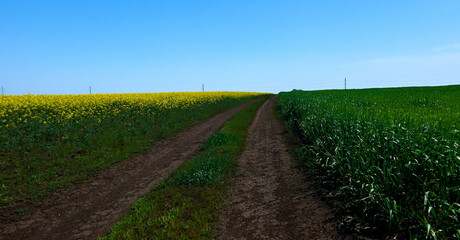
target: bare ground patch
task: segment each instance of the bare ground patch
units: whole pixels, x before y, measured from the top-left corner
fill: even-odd
[[[317,196],[313,183],[306,181],[304,176],[300,169],[295,166],[299,163],[292,158],[285,143],[286,132],[282,123],[274,116],[274,107],[275,101],[273,97],[260,108],[249,130],[246,147],[240,159],[237,176],[233,178],[224,212],[219,219],[218,228],[220,229],[218,239],[342,239],[337,230],[333,217],[332,210]]]

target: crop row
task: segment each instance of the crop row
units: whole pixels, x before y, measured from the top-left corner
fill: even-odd
[[[286,120],[288,127],[297,133],[303,141],[303,145],[298,152],[312,169],[336,185],[337,195],[341,197],[350,209],[358,209],[363,212],[363,217],[374,223],[384,223],[407,238],[429,237],[435,239],[460,238],[460,85],[447,87],[380,89],[334,91],[296,91],[279,94],[279,102],[283,116]]]

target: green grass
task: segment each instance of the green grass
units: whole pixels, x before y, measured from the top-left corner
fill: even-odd
[[[238,113],[217,133],[211,136],[202,146],[202,154],[186,162],[167,179],[135,203],[127,215],[119,222],[112,227],[106,236],[101,239],[210,239],[214,230],[213,224],[218,218],[218,213],[228,189],[228,177],[234,172],[238,158],[243,151],[248,127],[252,121],[257,110],[267,97],[262,97],[260,100]]]
[[[336,184],[338,197],[344,201],[349,209],[354,209],[374,225],[379,223],[384,225],[404,238],[419,239],[423,238],[444,239],[460,238],[460,86],[350,90],[309,91],[311,92],[297,91],[279,94],[279,104],[288,127],[297,133],[303,141],[303,147],[297,151],[313,171]]]
[[[173,108],[155,112],[155,117],[144,112],[138,114],[134,110],[137,106],[125,107],[127,113],[113,115],[111,120],[104,121],[99,124],[88,124],[80,123],[83,127],[67,133],[53,133],[65,130],[58,128],[47,129],[44,134],[54,134],[67,137],[58,140],[35,136],[38,142],[32,145],[21,145],[21,150],[0,150],[0,210],[10,210],[16,212],[20,210],[10,209],[13,203],[34,201],[57,189],[67,188],[69,184],[76,183],[95,175],[99,171],[107,168],[115,163],[130,157],[135,153],[144,151],[152,146],[155,142],[164,138],[199,121],[242,103],[257,98],[254,96],[242,98],[229,98],[217,101],[211,104],[200,104],[179,108]],[[8,146],[8,138],[0,132],[0,139],[5,138],[7,142],[3,147]],[[28,131],[24,131],[23,136],[27,137]]]

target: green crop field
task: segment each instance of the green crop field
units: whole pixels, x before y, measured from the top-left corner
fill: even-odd
[[[347,204],[349,208],[358,209],[363,212],[362,217],[375,223],[380,222],[403,234],[408,238],[420,238],[425,237],[443,239],[460,238],[460,86],[455,86],[349,90],[304,91],[283,92],[279,94],[279,106],[288,126],[302,138],[303,146],[297,151],[305,160],[306,164],[321,176],[333,182],[336,187],[337,193]]]

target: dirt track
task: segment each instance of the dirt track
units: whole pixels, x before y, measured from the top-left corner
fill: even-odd
[[[69,190],[57,192],[32,205],[26,206],[29,211],[19,216],[2,216],[0,224],[0,239],[93,239],[104,234],[111,226],[122,218],[128,211],[131,205],[142,195],[160,183],[162,178],[167,178],[177,167],[197,153],[201,144],[214,133],[218,131],[233,115],[253,102],[249,102],[219,114],[199,123],[187,130],[170,137],[156,144],[151,150],[119,163],[104,171],[96,177],[79,185],[73,186]]]
[[[284,141],[286,133],[282,124],[274,115],[274,97],[260,108],[249,130],[246,147],[240,159],[238,172],[232,183],[226,202],[227,208],[221,216],[218,225],[220,231],[218,239],[341,239],[336,230],[329,208],[317,198],[314,189],[302,176],[302,172],[295,167],[296,161],[292,160]]]

